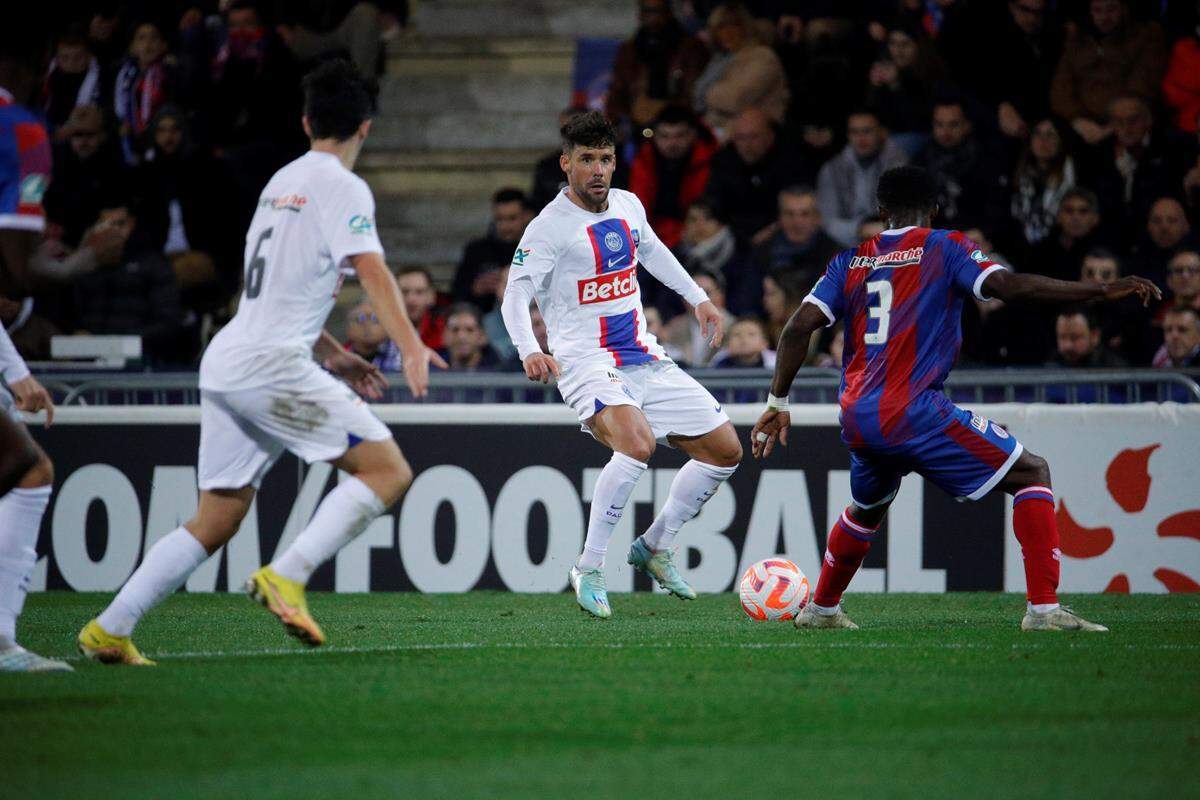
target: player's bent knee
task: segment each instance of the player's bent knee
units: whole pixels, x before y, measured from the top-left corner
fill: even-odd
[[[652,457],[656,447],[656,442],[651,434],[645,435],[636,435],[627,443],[618,450],[623,454],[644,464],[648,463]]]

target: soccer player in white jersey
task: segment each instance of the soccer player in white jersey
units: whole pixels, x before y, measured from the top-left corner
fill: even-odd
[[[23,648],[16,642],[16,622],[22,611],[31,575],[36,562],[36,544],[42,517],[50,498],[53,470],[48,456],[29,438],[20,411],[47,411],[47,426],[52,422],[54,407],[50,396],[30,373],[24,361],[16,350],[4,327],[0,324],[0,373],[9,388],[0,385],[0,672],[72,671],[66,662],[45,658]]]
[[[722,338],[721,314],[650,228],[643,206],[633,193],[609,188],[615,164],[615,129],[600,112],[591,112],[564,125],[561,164],[569,185],[530,223],[514,255],[502,308],[505,323],[530,379],[545,382],[555,375],[564,400],[576,411],[585,431],[614,452],[595,483],[583,553],[569,574],[580,607],[598,618],[611,617],[603,569],[609,539],[658,441],[680,449],[690,457],[671,485],[669,497],[651,526],[633,544],[626,560],[681,599],[696,598],[674,563],[673,544],[679,530],[734,472],[743,455],[735,430],[713,396],[669,359],[653,335],[647,332],[637,275],[639,264],[688,302],[715,348]],[[535,299],[548,327],[551,355],[543,354],[534,336],[529,308]]]
[[[129,639],[136,622],[151,608],[177,589],[197,567],[237,532],[264,474],[286,449],[308,462],[327,461],[349,474],[322,502],[294,543],[246,583],[251,595],[282,621],[288,632],[310,646],[322,645],[325,636],[308,612],[303,588],[311,574],[403,494],[413,475],[389,431],[348,387],[320,368],[313,356],[365,395],[377,395],[383,384],[379,371],[343,349],[323,328],[346,271],[356,272],[385,330],[402,351],[404,375],[415,397],[426,393],[429,363],[445,364],[421,342],[406,314],[395,279],[387,268],[374,224],[374,200],[365,182],[350,172],[369,131],[370,98],[364,83],[347,62],[331,60],[305,77],[304,129],[311,139],[311,150],[276,173],[263,190],[246,239],[244,289],[236,316],[211,342],[200,364],[201,434],[198,464],[199,509],[190,521],[159,539],[109,606],[78,634],[83,654],[105,663],[149,664]]]

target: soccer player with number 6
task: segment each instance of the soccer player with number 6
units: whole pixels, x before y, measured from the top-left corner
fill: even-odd
[[[87,656],[105,663],[151,665],[129,638],[139,618],[177,589],[199,565],[235,536],[263,477],[285,449],[308,462],[327,461],[350,475],[326,496],[303,531],[271,564],[256,571],[247,582],[247,591],[281,621],[289,633],[311,647],[324,643],[324,634],[308,612],[304,588],[313,571],[364,530],[371,521],[399,499],[410,484],[412,473],[389,431],[350,388],[372,399],[387,385],[377,368],[343,349],[323,328],[345,275],[356,273],[385,330],[402,351],[404,376],[415,397],[426,393],[430,361],[444,367],[442,359],[423,345],[406,314],[395,278],[387,267],[374,223],[374,200],[365,182],[351,171],[369,131],[370,96],[365,83],[346,61],[329,61],[306,76],[303,125],[312,142],[310,151],[278,171],[265,186],[247,235],[244,291],[235,317],[209,344],[200,367],[201,417],[198,467],[199,507],[195,517],[158,540],[106,610],[79,633],[79,649]]]
[[[1058,603],[1059,542],[1049,468],[1046,460],[1029,452],[1000,425],[954,405],[941,389],[960,349],[963,298],[998,298],[1007,302],[1065,303],[1098,300],[1112,302],[1135,294],[1145,303],[1162,298],[1158,288],[1144,278],[1128,277],[1100,285],[1057,280],[1034,274],[1017,274],[994,262],[962,233],[930,228],[937,210],[935,186],[926,171],[916,167],[898,167],[882,174],[876,191],[881,215],[889,228],[857,248],[837,254],[783,330],[767,407],[754,427],[751,444],[755,458],[768,457],[777,441],[786,446],[790,417],[787,398],[814,331],[845,319],[846,332],[839,400],[843,440],[851,451],[851,503],[830,532],[815,595],[794,622],[801,628],[857,628],[841,609],[841,596],[864,559],[904,475],[912,471],[959,499],[978,500],[994,490],[1014,495],[1013,526],[1023,553],[1027,587],[1027,607],[1021,629],[1106,631],[1106,627],[1086,621]]]

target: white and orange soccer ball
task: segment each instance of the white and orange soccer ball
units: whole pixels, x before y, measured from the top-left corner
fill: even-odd
[[[750,567],[741,578],[739,593],[742,607],[746,614],[756,621],[779,620],[792,620],[809,601],[811,596],[810,584],[803,572],[795,563],[781,556],[776,556],[759,561]]]

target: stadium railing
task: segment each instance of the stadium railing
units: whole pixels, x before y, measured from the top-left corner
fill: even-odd
[[[969,404],[1010,402],[1119,404],[1145,402],[1200,403],[1200,370],[1175,371],[1152,369],[1128,370],[1075,370],[1037,369],[987,370],[965,369],[953,372],[944,388],[955,402]],[[60,405],[196,405],[199,401],[197,373],[51,373],[37,375]],[[561,401],[555,385],[532,384],[522,373],[473,372],[451,373],[432,373],[428,402],[455,403],[557,403]],[[764,401],[772,372],[761,369],[688,370],[723,403],[754,403]],[[840,370],[811,368],[801,370],[791,393],[794,403],[836,403]],[[412,402],[401,374],[389,374],[389,387],[382,402]]]

